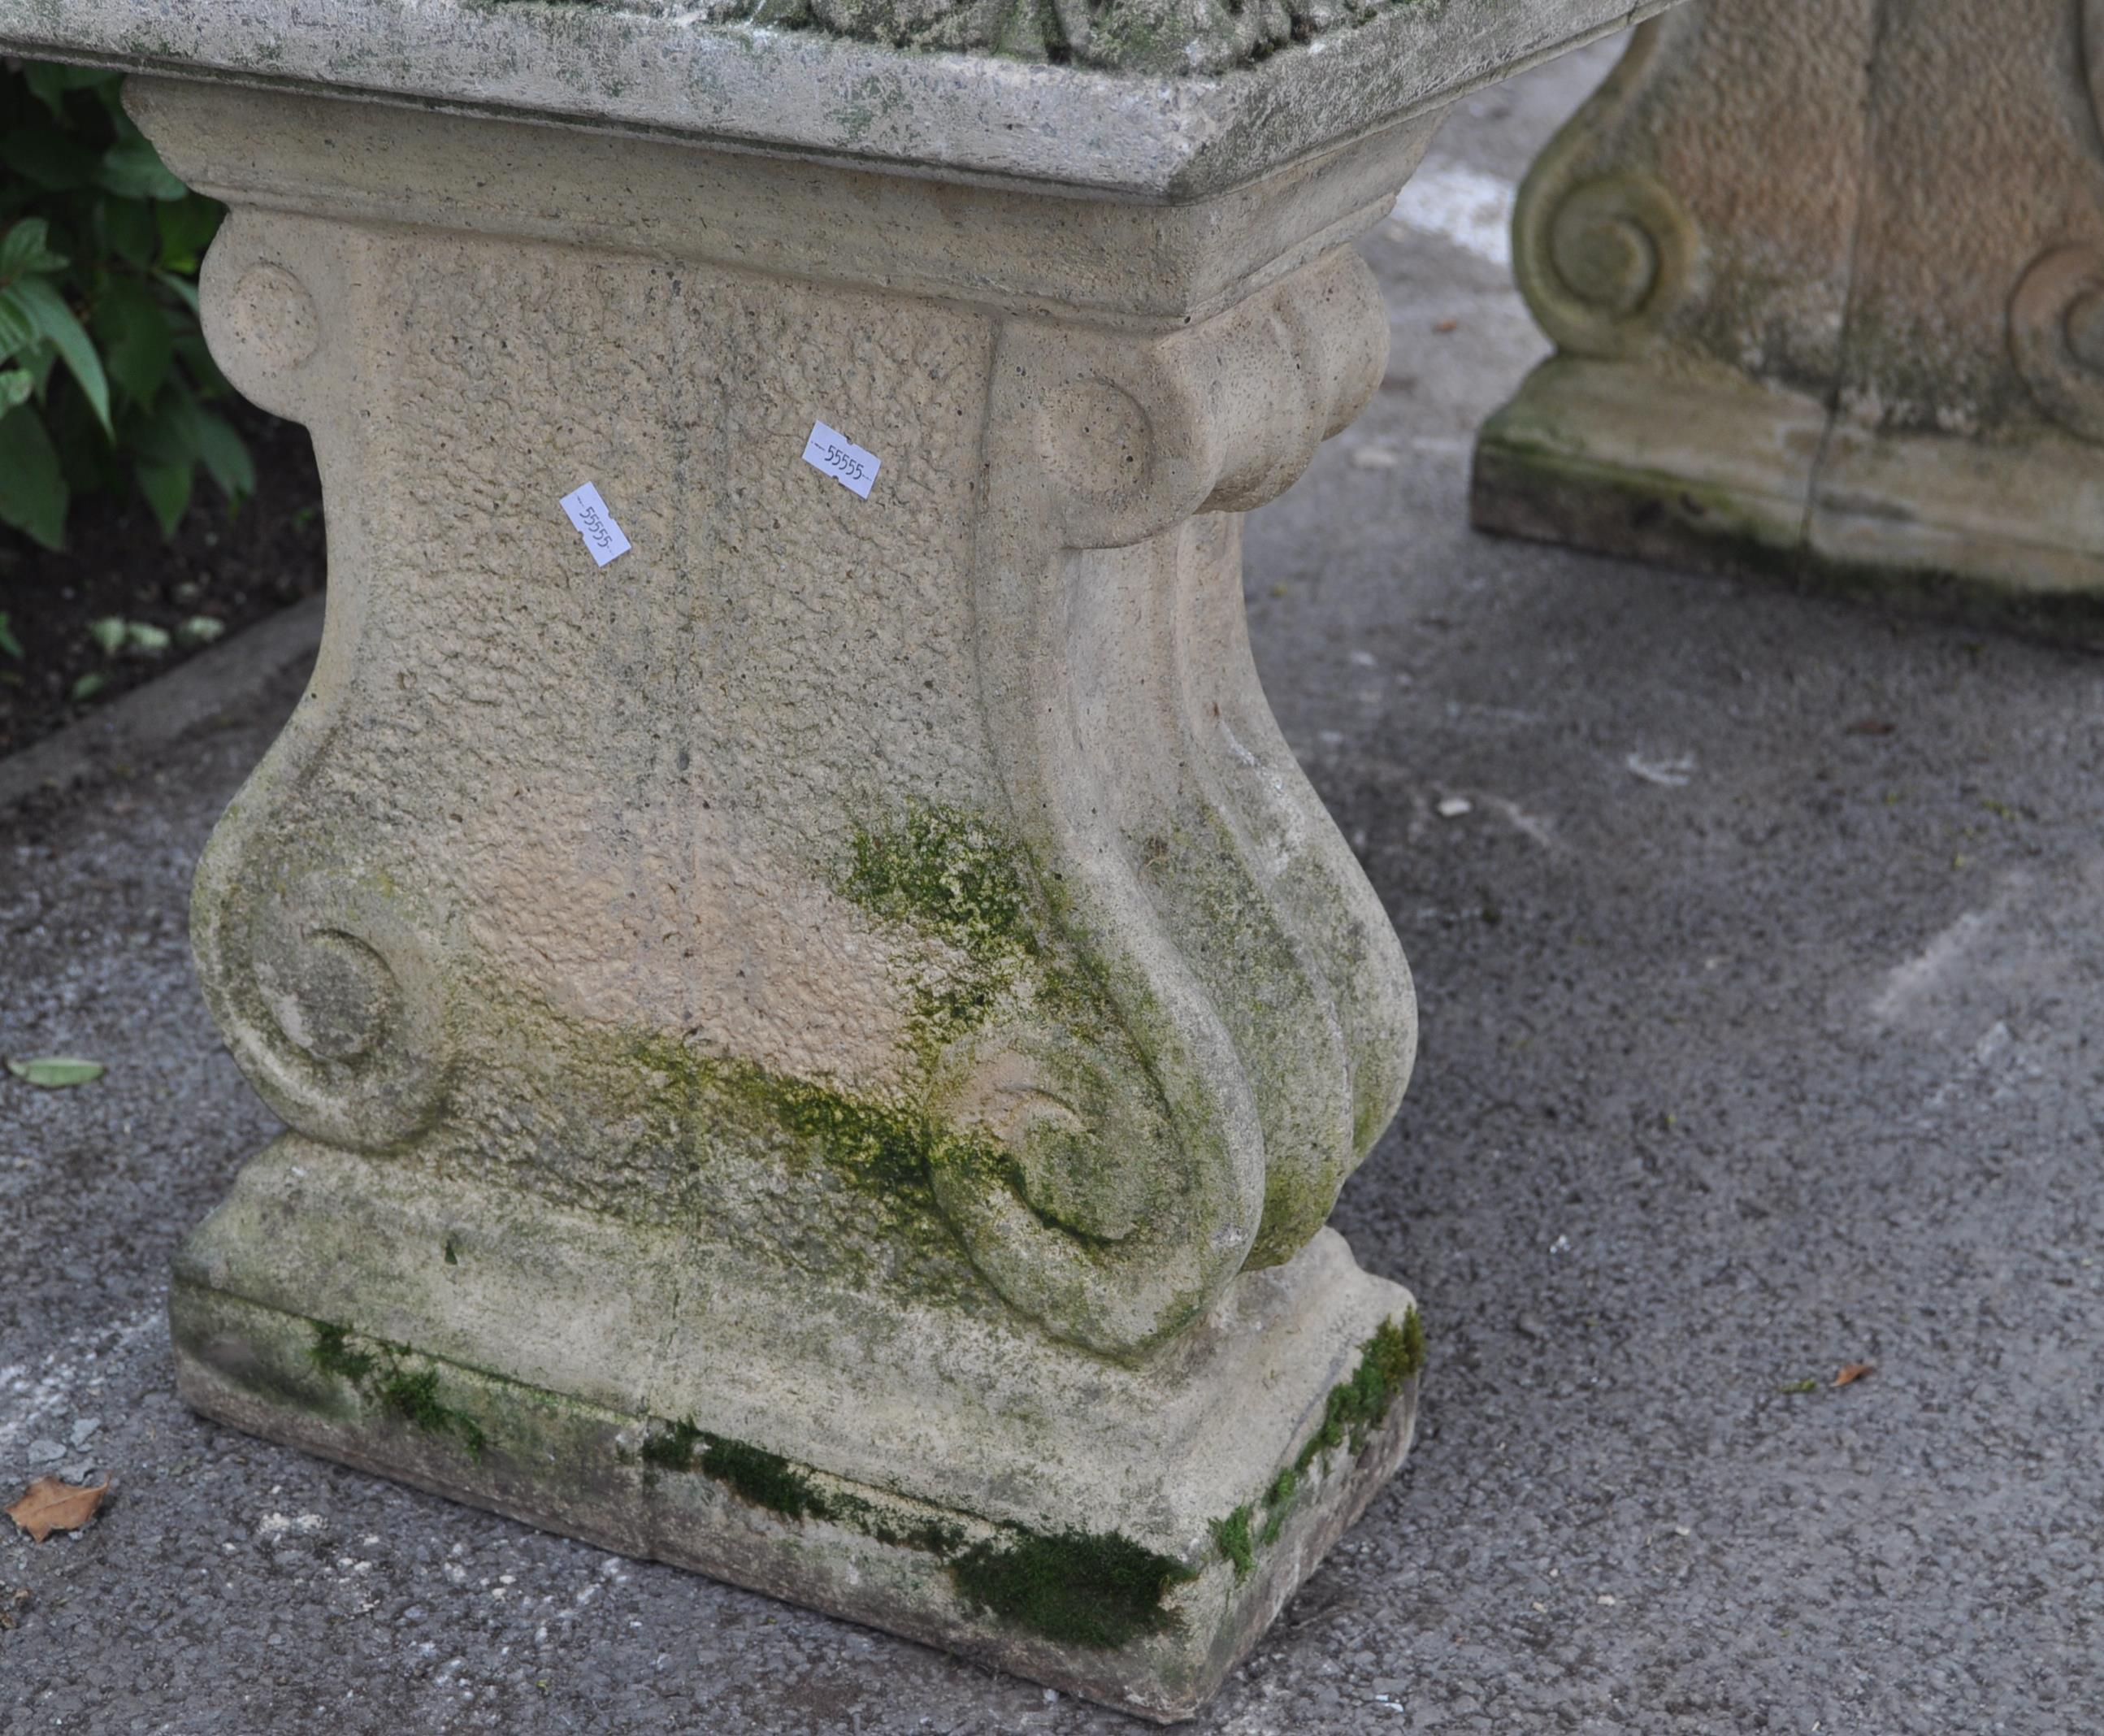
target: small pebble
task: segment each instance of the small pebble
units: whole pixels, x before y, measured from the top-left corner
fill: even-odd
[[[27,1453],[29,1462],[33,1465],[53,1462],[63,1457],[66,1449],[62,1444],[47,1438],[38,1438],[30,1443]]]
[[[83,1446],[100,1426],[100,1419],[97,1417],[84,1417],[76,1421],[73,1426],[70,1437],[72,1444],[77,1448]]]
[[[1533,1340],[1545,1340],[1549,1337],[1548,1328],[1537,1317],[1522,1314],[1515,1320],[1515,1328],[1521,1336]]]
[[[1464,797],[1451,797],[1441,800],[1437,806],[1437,813],[1443,819],[1451,819],[1467,814],[1473,810],[1473,804]]]

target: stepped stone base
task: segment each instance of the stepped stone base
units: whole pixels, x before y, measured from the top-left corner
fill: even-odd
[[[1544,364],[1479,433],[1470,502],[1478,529],[1620,556],[2002,618],[2066,639],[2104,642],[2104,550],[2093,531],[2104,511],[2104,480],[2084,443],[2038,435],[2004,445],[1839,425],[1812,399],[1750,382],[1669,381],[1625,364],[1564,357]]]
[[[1402,1461],[1414,1431],[1419,1354],[1408,1292],[1357,1270],[1342,1238],[1325,1230],[1287,1265],[1239,1278],[1201,1324],[1144,1366],[1115,1364],[1005,1325],[800,1283],[683,1238],[373,1163],[289,1135],[252,1163],[180,1255],[171,1305],[181,1396],[229,1424],[626,1554],[673,1563],[998,1664],[1071,1693],[1165,1722],[1192,1715]]]

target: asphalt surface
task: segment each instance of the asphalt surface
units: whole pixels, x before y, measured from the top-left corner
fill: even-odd
[[[1437,145],[1428,203],[1368,243],[1391,293],[1395,357],[1379,401],[1250,532],[1248,575],[1257,653],[1280,718],[1385,899],[1417,971],[1425,1041],[1406,1106],[1336,1213],[1363,1263],[1418,1290],[1431,1332],[1424,1428],[1415,1456],[1195,1726],[1210,1731],[2071,1733],[2103,1728],[2104,1323],[2104,662],[1986,633],[1473,536],[1464,524],[1467,436],[1540,352],[1469,190],[1514,174],[1607,63],[1598,51],[1470,104]],[[110,1065],[97,1085],[39,1093],[0,1078],[0,1502],[46,1469],[114,1477],[106,1511],[78,1535],[1,1538],[0,1729],[12,1732],[1117,1732],[1139,1725],[912,1645],[425,1497],[202,1423],[176,1400],[161,1316],[169,1252],[273,1127],[221,1050],[192,984],[184,930],[189,866],[213,819],[296,696],[287,676],[0,821],[0,1052],[84,1052]]]

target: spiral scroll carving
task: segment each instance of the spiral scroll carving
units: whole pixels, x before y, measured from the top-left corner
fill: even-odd
[[[2062,426],[2088,440],[2104,442],[2104,248],[2085,244],[2060,248],[2041,257],[2026,272],[2013,297],[2009,314],[2010,348],[2016,368],[2042,412]]]
[[[207,995],[231,1052],[261,1096],[287,1123],[322,1140],[354,1149],[378,1149],[398,1145],[426,1127],[443,1100],[452,1060],[444,1014],[441,984],[429,947],[388,897],[377,888],[318,872],[256,899],[243,914],[216,923],[199,948]]]
[[[947,1124],[992,1143],[1012,1169],[1005,1177],[985,1172],[986,1144],[968,1140],[935,1155],[930,1178],[938,1203],[984,1276],[1013,1304],[1074,1341],[1107,1354],[1127,1354],[1181,1325],[1241,1256],[1241,1234],[1217,1235],[1220,1225],[1254,1225],[1256,1198],[1239,1195],[1227,1167],[1188,1162],[1170,1109],[1143,1068],[1117,1063],[1072,1033],[1050,1024],[1010,1024],[970,1039],[944,1058],[935,1096]]]
[[[1604,358],[1625,358],[1645,349],[1683,299],[1696,250],[1693,227],[1678,199],[1661,182],[1639,172],[1614,172],[1567,185],[1555,174],[1543,181],[1539,172],[1523,188],[1515,219],[1515,266],[1521,288],[1540,324],[1566,352]]]

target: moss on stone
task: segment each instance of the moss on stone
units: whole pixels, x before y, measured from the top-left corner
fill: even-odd
[[[1262,1498],[1267,1515],[1258,1540],[1267,1547],[1277,1541],[1299,1487],[1300,1474],[1291,1466],[1282,1467]]]
[[[1236,1582],[1240,1584],[1254,1571],[1255,1550],[1251,1531],[1252,1506],[1246,1502],[1225,1517],[1210,1522],[1210,1533],[1219,1555],[1233,1564]]]
[[[412,1366],[406,1359],[417,1355],[411,1346],[376,1341],[373,1350],[351,1346],[349,1329],[339,1323],[310,1322],[314,1337],[308,1354],[318,1370],[349,1383],[363,1399],[424,1433],[456,1436],[473,1458],[480,1459],[488,1446],[486,1433],[471,1416],[443,1402],[438,1370],[426,1358],[422,1367]]]
[[[829,1506],[810,1478],[782,1457],[742,1442],[707,1435],[701,1461],[701,1470],[744,1501],[791,1520],[829,1517]]]
[[[644,1464],[656,1470],[680,1473],[699,1471],[721,1484],[739,1498],[791,1520],[837,1516],[810,1476],[782,1456],[747,1443],[703,1430],[691,1416],[645,1438],[639,1454]]]
[[[646,1437],[639,1453],[644,1464],[659,1470],[684,1473],[693,1469],[696,1453],[704,1437],[691,1417],[671,1426],[666,1431]]]
[[[1010,1626],[1062,1645],[1111,1650],[1175,1627],[1176,1618],[1166,1600],[1177,1586],[1195,1577],[1188,1569],[1121,1535],[1071,1530],[1050,1534],[1020,1533],[974,1544],[949,1565],[959,1592],[974,1609]]]
[[[1362,1346],[1360,1363],[1351,1378],[1332,1389],[1326,1397],[1323,1422],[1295,1459],[1295,1470],[1304,1473],[1317,1458],[1348,1443],[1354,1455],[1362,1449],[1371,1432],[1382,1424],[1404,1385],[1422,1368],[1424,1354],[1424,1331],[1415,1308],[1406,1310],[1402,1323],[1385,1319]]]
[[[882,832],[858,831],[852,841],[852,864],[842,887],[847,896],[877,915],[939,934],[972,957],[983,958],[1033,946],[1028,902],[1018,848],[985,819],[951,805],[916,801],[908,806],[899,823]]]
[[[318,1322],[313,1323],[314,1341],[308,1353],[315,1367],[325,1374],[341,1378],[356,1386],[362,1384],[372,1370],[376,1359],[369,1353],[351,1349],[348,1344],[348,1329],[341,1324]]]
[[[430,1434],[452,1434],[459,1438],[472,1457],[480,1459],[487,1448],[487,1438],[480,1426],[464,1412],[444,1404],[439,1396],[439,1376],[435,1368],[408,1369],[397,1364],[389,1370],[373,1395],[382,1407],[413,1427]]]

